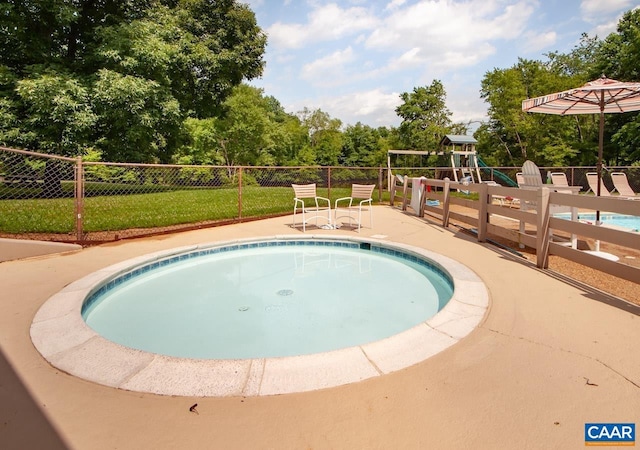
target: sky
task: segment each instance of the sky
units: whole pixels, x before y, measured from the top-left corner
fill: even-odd
[[[519,58],[545,60],[545,54],[552,52],[568,53],[577,45],[583,33],[603,38],[616,29],[616,24],[624,12],[640,6],[639,0],[336,0],[242,0],[254,11],[258,24],[267,34],[268,42],[264,59],[266,64],[263,76],[249,83],[263,89],[265,95],[276,97],[288,113],[295,114],[304,108],[319,109],[342,121],[344,127],[358,122],[374,127],[397,127],[401,121],[394,109],[401,104],[400,95],[417,87],[428,86],[436,79],[442,81],[446,91],[446,102],[454,122],[470,123],[471,129],[487,118],[487,105],[480,97],[481,80],[488,71],[513,67]]]

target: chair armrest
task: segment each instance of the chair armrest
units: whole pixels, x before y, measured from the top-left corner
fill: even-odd
[[[372,203],[372,198],[368,198],[370,199],[366,199],[359,202],[359,203],[361,207],[364,203],[368,203],[370,206]]]
[[[352,204],[353,198],[351,197],[344,197],[336,200],[334,204],[334,209],[338,207],[338,202],[349,200],[349,208]]]
[[[317,196],[315,197],[316,203],[317,206],[318,204],[318,200],[326,201],[327,202],[327,206],[330,208],[330,200],[327,198]]]

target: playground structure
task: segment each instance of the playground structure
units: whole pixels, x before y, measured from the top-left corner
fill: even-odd
[[[391,186],[393,173],[391,159],[392,155],[438,156],[438,162],[434,178],[441,179],[448,177],[456,182],[467,181],[470,183],[482,183],[481,168],[488,167],[478,155],[475,147],[477,142],[472,136],[462,135],[445,135],[440,142],[440,151],[393,150],[389,150],[387,156],[389,182],[387,186]],[[492,172],[494,177],[499,179],[505,185],[514,187],[518,184],[505,174],[495,170]]]

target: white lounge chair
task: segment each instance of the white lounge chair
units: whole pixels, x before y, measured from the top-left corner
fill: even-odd
[[[614,186],[614,190],[618,192],[622,196],[632,198],[637,198],[637,195],[630,186],[627,177],[625,173],[621,172],[610,173]]]
[[[589,190],[587,190],[587,194],[590,191],[597,195],[598,178],[598,174],[595,172],[587,172],[586,175],[587,181],[589,186]],[[602,179],[600,181],[600,196],[602,197],[611,196],[610,191],[606,187]]]
[[[568,180],[565,173],[563,172],[550,172],[550,178],[553,185],[558,186],[569,186],[568,181]]]
[[[373,228],[372,215],[372,195],[375,185],[367,185],[353,184],[352,189],[351,196],[337,199],[334,204],[335,223],[337,224],[338,218],[349,217],[349,226],[351,226],[352,222],[356,222],[358,227],[358,233],[362,225],[362,216],[363,206],[365,211],[367,210],[366,206],[368,205],[369,217],[369,227]],[[339,206],[340,202],[345,202],[348,200],[349,204],[345,206]],[[351,215],[357,211],[358,215],[357,220]],[[357,205],[353,204],[357,201]]]
[[[296,226],[296,214],[299,210],[302,215],[302,220],[303,232],[306,232],[306,223],[315,218],[316,227],[318,218],[325,220],[330,227],[332,223],[330,201],[328,198],[317,196],[316,191],[316,183],[302,185],[292,184],[295,193],[293,219],[292,227]],[[309,201],[305,204],[305,199],[313,199],[314,205],[308,205]],[[327,206],[320,205],[326,203]]]
[[[569,189],[562,189],[563,186],[569,188],[568,181],[565,172],[551,172],[550,177],[552,185],[556,188],[556,192],[563,193],[567,193],[571,194],[573,192]]]

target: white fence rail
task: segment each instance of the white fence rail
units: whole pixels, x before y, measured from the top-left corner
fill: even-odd
[[[391,202],[402,197],[402,208],[407,209],[411,203],[421,205],[415,213],[424,218],[425,213],[440,219],[444,227],[448,227],[451,219],[476,228],[478,242],[485,242],[491,234],[534,249],[536,253],[536,265],[540,268],[548,268],[549,255],[555,255],[635,283],[640,283],[640,269],[624,263],[610,260],[578,249],[571,241],[559,242],[552,238],[559,235],[569,235],[637,250],[640,249],[640,233],[632,230],[621,229],[573,220],[568,220],[553,216],[552,211],[559,208],[576,211],[602,211],[623,215],[640,216],[640,199],[635,200],[613,197],[597,197],[593,195],[576,195],[556,192],[547,187],[536,189],[523,189],[489,185],[484,183],[467,185],[446,180],[409,178],[405,177],[403,184],[398,181],[391,186]],[[498,216],[519,222],[520,226],[516,229],[499,225]],[[470,192],[469,199],[451,195],[452,191]],[[472,211],[466,214],[452,209],[453,204]],[[420,201],[412,200],[412,192],[419,192]],[[510,207],[516,202],[527,207],[523,208]],[[420,183],[419,191],[414,188],[415,183]]]

